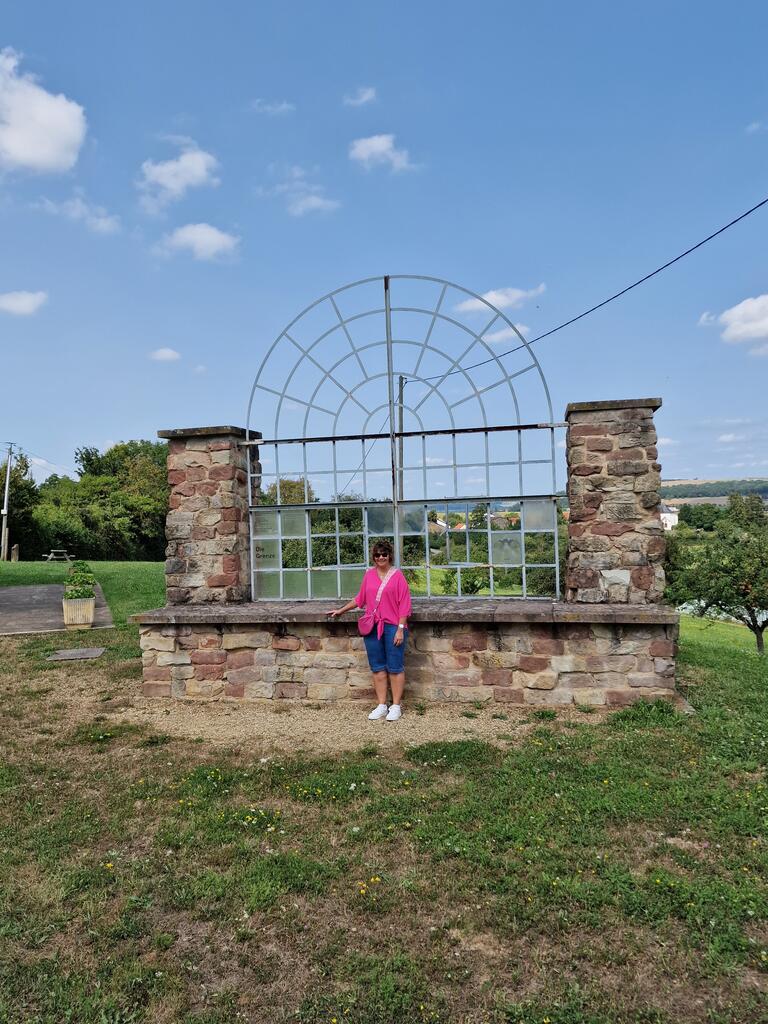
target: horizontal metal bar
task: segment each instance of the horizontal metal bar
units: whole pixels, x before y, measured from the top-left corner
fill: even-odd
[[[501,432],[563,428],[568,427],[566,422],[547,422],[545,423],[506,425],[465,428],[449,428],[437,430],[394,432],[394,436],[406,438],[411,437],[479,434]],[[276,444],[335,442],[361,440],[367,441],[382,440],[389,440],[391,435],[387,433],[368,434],[334,435],[308,437],[260,439],[249,441],[241,441],[238,445],[243,447]]]
[[[557,494],[473,496],[465,496],[447,497],[432,499],[405,499],[398,501],[398,505],[419,506],[445,504],[468,503],[487,503],[501,501],[526,501],[549,500],[556,502],[565,498],[564,494]],[[249,511],[277,511],[289,509],[351,509],[372,506],[379,506],[392,505],[392,501],[384,500],[369,500],[344,502],[324,502],[271,505],[249,505]]]

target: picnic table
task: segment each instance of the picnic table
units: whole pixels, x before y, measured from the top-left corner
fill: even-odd
[[[48,555],[43,554],[42,559],[49,562],[52,561],[70,561],[74,560],[75,556],[68,553],[66,549],[51,549]]]

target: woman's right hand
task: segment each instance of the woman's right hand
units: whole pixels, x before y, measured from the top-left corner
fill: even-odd
[[[329,617],[335,618],[345,613],[346,608],[341,609],[335,609],[330,611],[326,613]]]

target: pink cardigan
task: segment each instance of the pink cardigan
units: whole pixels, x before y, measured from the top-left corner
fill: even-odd
[[[384,623],[397,625],[401,622],[405,622],[411,612],[411,597],[408,583],[401,570],[396,570],[384,589],[376,615],[378,636],[382,636]],[[364,575],[360,590],[355,599],[356,606],[373,610],[381,580],[376,569],[371,567]]]

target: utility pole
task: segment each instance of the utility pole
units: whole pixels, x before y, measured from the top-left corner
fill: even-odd
[[[398,440],[398,496],[401,502],[404,498],[403,468],[404,454],[404,441],[402,435],[404,427],[403,400],[404,402],[404,388],[406,379],[403,375],[399,375],[398,402],[398,432],[401,435]]]
[[[0,546],[0,561],[8,561],[8,520],[10,479],[13,448],[13,444],[9,442],[4,491],[3,505],[0,513],[2,516],[2,530]]]

